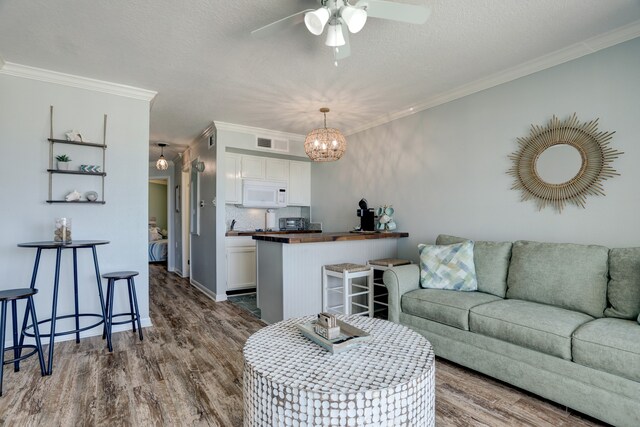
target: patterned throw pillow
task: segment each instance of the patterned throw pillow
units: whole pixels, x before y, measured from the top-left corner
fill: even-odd
[[[421,287],[426,288],[465,291],[477,291],[477,281],[473,254],[474,242],[469,240],[461,243],[446,245],[426,245],[422,244],[418,245],[420,257],[420,266],[421,270],[420,283]]]

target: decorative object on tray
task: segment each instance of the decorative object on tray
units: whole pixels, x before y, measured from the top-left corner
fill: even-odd
[[[71,218],[55,218],[54,229],[54,241],[58,242],[67,243],[72,242],[71,227],[72,222]]]
[[[516,180],[511,189],[522,191],[521,201],[536,199],[539,211],[548,205],[553,206],[560,213],[568,202],[584,208],[587,195],[604,195],[603,181],[619,174],[611,167],[611,163],[623,153],[613,149],[609,146],[612,135],[616,132],[598,131],[598,119],[580,124],[575,113],[571,117],[561,122],[555,115],[546,126],[532,125],[529,136],[522,138],[518,138],[519,150],[509,156],[514,165],[506,172]],[[562,172],[566,172],[568,163],[576,163],[570,176],[555,177]],[[559,154],[566,153],[573,156],[569,159],[560,158]],[[544,160],[549,160],[549,170],[540,167],[545,164]],[[576,162],[569,162],[573,158]]]
[[[101,166],[97,165],[80,165],[79,170],[83,172],[100,173],[101,171]]]
[[[60,170],[68,170],[71,159],[65,154],[60,155],[56,156],[57,164],[57,169]]]
[[[371,336],[363,330],[337,319],[335,316],[325,313],[318,314],[318,320],[307,323],[296,325],[303,335],[326,350],[334,354],[342,353],[356,347],[370,340]],[[328,338],[318,333],[316,328],[318,325],[320,330],[324,329],[323,333],[333,336],[336,338]],[[339,330],[335,336],[335,328]],[[327,325],[336,325],[328,328]]]
[[[95,202],[98,198],[98,193],[94,191],[90,191],[85,194],[86,199],[91,202]]]
[[[340,334],[340,328],[337,324],[336,316],[325,312],[318,314],[318,318],[314,327],[314,331],[319,335],[326,339],[331,340],[338,338]]]
[[[71,130],[65,134],[67,141],[78,142],[83,142],[87,143],[91,141],[85,140],[84,140],[80,131],[76,130]]]
[[[68,202],[75,201],[79,201],[81,198],[81,194],[76,190],[73,191],[65,196],[65,200]]]
[[[386,206],[379,207],[376,211],[376,215],[378,218],[378,223],[376,227],[377,231],[391,231],[396,230],[397,226],[393,218],[395,211],[391,205],[384,205]]]

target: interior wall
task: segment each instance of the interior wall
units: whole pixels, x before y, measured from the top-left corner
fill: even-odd
[[[161,229],[167,229],[167,184],[162,184],[150,182],[149,185],[149,219],[156,217],[156,225]]]
[[[359,198],[366,197],[370,206],[393,204],[398,229],[410,233],[410,238],[400,240],[399,256],[417,259],[417,243],[434,241],[438,234],[447,233],[476,239],[503,240],[527,239],[540,241],[602,244],[610,247],[640,246],[640,230],[638,226],[640,169],[636,166],[640,161],[638,138],[640,132],[640,38],[534,74],[350,136],[346,155],[337,162],[312,165],[312,221],[323,221],[325,231],[344,231],[360,223],[355,214]],[[511,189],[513,178],[505,173],[512,165],[507,156],[518,149],[516,138],[528,136],[531,124],[544,125],[554,114],[563,119],[576,112],[581,122],[599,118],[599,130],[616,131],[611,146],[625,153],[612,165],[622,175],[604,182],[605,197],[588,196],[586,209],[570,205],[560,215],[549,207],[539,212],[533,201],[522,202],[520,192]]]
[[[0,147],[5,161],[0,173],[2,208],[0,212],[0,277],[0,289],[29,286],[36,250],[15,247],[18,243],[53,240],[54,218],[59,217],[72,217],[72,239],[77,240],[107,240],[111,243],[97,248],[101,272],[136,270],[141,274],[136,278],[138,300],[143,323],[149,325],[148,274],[147,258],[149,102],[110,94],[7,75],[0,73]],[[106,205],[66,204],[47,204],[49,153],[49,106],[54,105],[54,137],[62,139],[70,129],[79,129],[88,141],[102,141],[103,115],[108,113],[105,191]],[[91,252],[81,248],[78,252],[81,312],[101,313]],[[55,252],[43,251],[36,287],[41,291],[34,297],[39,319],[51,317]],[[73,313],[73,269],[71,251],[64,251],[58,305],[58,315]],[[76,189],[81,192],[100,186],[92,177],[68,176],[76,179],[57,181],[58,174],[54,178],[54,198]],[[57,149],[73,148],[74,169],[97,151],[85,147],[60,145]],[[116,293],[115,305],[126,304],[125,286]],[[102,334],[100,326],[83,335]]]

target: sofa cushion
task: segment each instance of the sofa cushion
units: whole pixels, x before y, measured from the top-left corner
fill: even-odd
[[[470,308],[469,325],[472,332],[495,338],[564,359],[571,360],[571,335],[581,325],[594,319],[585,314],[547,305],[521,300],[501,300]]]
[[[531,241],[518,241],[513,244],[511,261],[509,265],[507,298],[519,299],[558,306],[570,310],[580,311],[595,317],[602,317],[606,306],[606,300],[608,269],[608,255],[609,249],[604,246],[529,242]]]
[[[473,291],[477,290],[477,282],[473,256],[473,248],[474,244],[471,240],[466,242],[448,245],[429,245],[419,244],[418,246],[420,257],[420,285],[424,288],[443,289],[463,291]]]
[[[464,330],[469,331],[469,309],[475,306],[489,302],[500,300],[500,298],[486,293],[478,292],[457,292],[448,290],[430,289],[419,289],[405,294],[402,298],[401,306],[404,313],[424,318]]]
[[[610,278],[607,291],[609,306],[605,311],[605,316],[627,319],[632,319],[637,317],[640,313],[640,248],[625,248],[621,249],[611,249],[609,253],[609,274]]]
[[[507,289],[507,275],[511,254],[512,242],[475,241],[474,246],[474,259],[479,291],[495,295],[504,299]],[[468,239],[445,235],[439,235],[435,243],[439,245],[444,245],[462,242]]]
[[[583,325],[573,334],[573,361],[579,364],[640,382],[640,325],[633,320],[628,320],[608,318],[594,320]]]

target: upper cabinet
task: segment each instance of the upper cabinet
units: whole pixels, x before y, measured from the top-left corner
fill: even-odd
[[[288,197],[289,205],[296,206],[310,206],[311,182],[311,162],[289,161],[289,176]]]
[[[270,158],[232,153],[225,153],[225,178],[226,192],[225,203],[230,204],[242,204],[242,179],[277,181],[286,182],[288,186],[288,206],[310,206],[311,168],[310,162],[298,161],[292,161],[276,158]]]
[[[253,179],[264,180],[265,178],[266,160],[268,159],[262,157],[242,155],[241,158],[241,175],[243,179]]]
[[[280,181],[289,182],[289,162],[288,160],[272,158],[266,158],[266,180],[275,181]]]
[[[225,153],[225,164],[226,172],[225,176],[226,192],[226,203],[233,204],[240,204],[242,201],[241,162],[241,155],[230,153]]]

